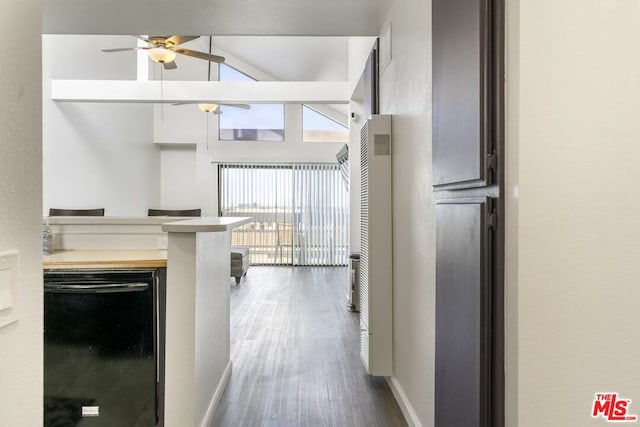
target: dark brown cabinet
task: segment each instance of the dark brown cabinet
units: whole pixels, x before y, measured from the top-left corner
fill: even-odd
[[[433,0],[433,184],[435,190],[491,186],[494,164],[494,147],[492,141],[492,61],[491,0]]]
[[[436,201],[436,326],[435,349],[435,427],[502,427],[504,423],[504,386],[503,263],[504,255],[503,150],[504,0],[432,0],[433,42],[433,120],[432,153],[433,189]]]
[[[491,303],[492,295],[491,272],[491,252],[492,228],[490,200],[486,198],[439,200],[436,206],[437,229],[436,236],[437,262],[436,281],[436,305],[435,390],[435,425],[451,427],[477,427],[490,425],[490,406],[491,386],[490,377],[491,355]]]

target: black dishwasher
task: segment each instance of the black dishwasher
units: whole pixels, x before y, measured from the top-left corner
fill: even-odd
[[[164,326],[160,321],[164,304],[163,269],[109,270],[44,270],[44,427],[66,426],[152,427],[162,425],[163,361],[164,346],[160,337],[164,337]]]

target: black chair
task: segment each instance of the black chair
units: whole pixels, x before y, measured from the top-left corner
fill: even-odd
[[[201,217],[201,209],[192,209],[178,210],[156,209],[148,209],[148,216],[162,216],[185,217]]]
[[[65,209],[49,208],[49,216],[104,216],[105,208],[89,209]]]

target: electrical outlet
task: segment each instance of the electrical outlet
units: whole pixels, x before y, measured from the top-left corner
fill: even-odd
[[[168,247],[168,236],[158,237],[157,245],[158,249],[167,249]]]

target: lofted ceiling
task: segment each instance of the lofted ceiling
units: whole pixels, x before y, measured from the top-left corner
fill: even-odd
[[[223,51],[231,53],[238,59],[258,69],[275,80],[286,81],[343,81],[348,80],[348,60],[349,39],[345,37],[285,37],[263,36],[222,36],[214,38],[214,46]]]
[[[165,0],[48,0],[43,3],[43,34],[167,34],[317,36],[377,36],[394,0],[184,0],[180,2]]]
[[[125,39],[134,39],[123,36],[136,34],[169,35],[214,35],[214,47],[259,70],[271,79],[283,81],[348,81],[349,37],[377,37],[394,0],[184,0],[180,2],[165,0],[46,0],[43,4],[43,33],[63,35],[121,35]],[[206,51],[208,37],[202,37],[189,48]],[[95,48],[120,47],[119,41],[112,46],[101,46]],[[196,80],[206,75],[199,71]],[[180,57],[181,64],[190,59]]]

